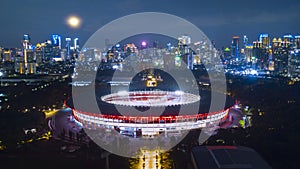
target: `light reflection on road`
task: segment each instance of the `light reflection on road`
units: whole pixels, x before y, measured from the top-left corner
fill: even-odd
[[[137,158],[130,159],[129,164],[130,162],[130,168],[133,169],[160,169],[162,168],[167,169],[171,169],[172,167],[172,161],[170,157],[170,154],[167,152],[162,153],[160,150],[151,150],[141,149],[139,153]]]

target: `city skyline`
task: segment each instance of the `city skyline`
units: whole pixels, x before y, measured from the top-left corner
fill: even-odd
[[[0,58],[2,63],[14,63],[15,73],[26,74],[36,74],[38,69],[41,65],[58,61],[69,62],[92,62],[99,61],[110,64],[115,69],[123,68],[121,65],[127,56],[135,57],[140,60],[145,58],[144,54],[150,55],[147,62],[153,62],[154,65],[159,66],[174,64],[179,68],[182,65],[177,61],[182,59],[187,65],[188,69],[197,69],[200,65],[205,66],[214,63],[216,71],[220,66],[226,68],[226,72],[234,70],[239,74],[250,74],[255,75],[270,74],[277,76],[289,77],[293,80],[299,80],[299,48],[300,36],[284,35],[282,37],[270,37],[269,34],[260,34],[258,39],[249,43],[249,37],[245,36],[241,37],[235,36],[232,37],[231,47],[219,49],[212,48],[215,42],[210,43],[209,40],[193,39],[189,36],[184,34],[175,39],[164,36],[161,37],[155,34],[142,34],[133,36],[115,44],[111,44],[109,39],[105,39],[103,48],[91,47],[93,48],[85,47],[80,51],[80,38],[62,38],[62,36],[56,34],[52,34],[50,40],[35,44],[31,43],[31,36],[24,33],[23,40],[23,49],[11,48],[0,48]],[[170,62],[166,61],[164,55],[170,55],[174,56]],[[161,43],[160,38],[166,39],[164,43]],[[220,59],[213,58],[219,55]],[[151,47],[155,52],[150,52]],[[43,73],[40,69],[38,72]]]
[[[3,0],[1,4],[0,17],[1,22],[0,43],[0,159],[2,168],[32,168],[44,166],[55,168],[90,168],[173,169],[262,168],[266,169],[299,168],[296,154],[300,139],[299,131],[300,105],[300,21],[300,0],[251,1],[229,0],[191,1],[167,0],[162,1],[122,0],[101,1],[97,0],[73,1]]]
[[[26,33],[34,35],[32,42],[39,42],[44,41],[48,34],[57,33],[63,35],[68,35],[71,37],[80,37],[82,44],[98,29],[107,23],[122,16],[139,12],[155,11],[156,12],[163,12],[183,17],[198,27],[207,35],[210,40],[214,40],[219,48],[227,45],[233,35],[246,35],[252,38],[249,42],[258,38],[254,36],[262,33],[268,33],[272,37],[276,37],[286,34],[291,34],[295,35],[299,32],[298,28],[300,27],[298,22],[296,22],[300,15],[297,11],[300,3],[296,1],[283,2],[279,1],[274,1],[270,4],[269,2],[252,1],[248,5],[234,0],[229,2],[212,1],[206,2],[194,2],[170,1],[158,2],[122,1],[104,2],[92,1],[85,3],[78,3],[69,1],[59,2],[54,1],[48,2],[36,2],[32,0],[22,2],[6,1],[1,4],[6,7],[1,11],[0,19],[4,22],[0,36],[0,46],[11,47],[21,47],[20,37]],[[80,27],[76,28],[72,28],[66,23],[66,19],[71,15],[75,15],[81,18],[82,23]],[[131,10],[126,10],[129,6]]]
[[[108,44],[111,45],[116,45],[118,44],[125,45],[129,43],[132,43],[139,46],[144,42],[146,42],[148,47],[152,47],[154,43],[158,43],[156,47],[162,48],[166,48],[170,45],[177,46],[178,40],[164,35],[145,33],[146,34],[135,35],[122,40],[115,44]],[[256,42],[261,40],[261,36],[267,35],[269,37],[270,45],[272,44],[274,39],[283,39],[286,37],[290,37],[293,39],[299,38],[300,33],[292,34],[282,34],[277,36],[273,36],[267,32],[261,32],[253,37],[248,36],[248,34],[238,35],[234,34],[226,40],[226,44],[221,47],[217,45],[219,42],[209,39],[215,47],[217,49],[221,49],[225,50],[227,48],[232,48],[232,39],[234,38],[238,39],[238,45],[252,45]],[[45,36],[43,41],[35,41],[34,38],[35,34],[30,34],[24,33],[19,39],[20,44],[17,46],[3,46],[2,47],[0,43],[0,48],[8,49],[12,49],[14,48],[19,49],[23,49],[23,39],[25,35],[30,35],[30,45],[35,47],[38,44],[53,42],[53,36],[59,36],[60,40],[59,45],[62,49],[67,45],[68,41],[72,41],[71,45],[74,45],[74,41],[75,39],[80,47],[83,47],[85,43],[82,41],[81,37],[76,36],[72,37],[67,35],[63,35],[58,33],[50,33],[49,35]],[[192,43],[196,43],[202,39],[197,39],[192,41]],[[181,35],[190,36],[187,34],[183,34]],[[245,38],[247,38],[247,42],[245,42]],[[109,42],[109,39],[106,40]]]

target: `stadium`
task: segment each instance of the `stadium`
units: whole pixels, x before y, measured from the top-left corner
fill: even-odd
[[[155,84],[155,86],[146,86],[149,84],[157,83],[156,78],[151,77],[151,83],[145,79],[146,83],[142,80],[133,78],[132,83],[128,82],[128,85],[133,86],[130,91],[124,91],[121,86],[115,93],[104,93],[110,90],[101,90],[99,95],[97,93],[97,100],[101,113],[84,110],[72,107],[74,119],[86,129],[107,129],[116,131],[123,135],[134,137],[154,137],[164,133],[167,136],[179,134],[183,131],[208,127],[209,126],[222,123],[227,119],[230,108],[234,105],[233,99],[228,99],[227,97],[225,108],[214,112],[209,112],[210,100],[211,92],[203,91],[198,95],[193,94],[186,91],[174,90],[166,90],[168,89],[177,87],[171,87],[165,83]],[[200,107],[198,112],[187,113],[180,113],[180,108],[193,106],[193,104],[199,104],[200,101]],[[123,109],[129,111],[133,109],[138,110],[138,114],[121,114],[119,109]],[[106,84],[124,86],[124,81],[107,81]],[[158,114],[154,112],[159,110],[163,107],[163,112]],[[164,80],[170,82],[173,80]],[[169,77],[164,76],[165,79]]]

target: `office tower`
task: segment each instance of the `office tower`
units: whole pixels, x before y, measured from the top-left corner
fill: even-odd
[[[53,50],[52,43],[50,40],[45,41],[47,42],[41,44],[43,48],[44,52],[43,50],[43,62],[45,63],[49,63],[51,60],[53,55],[51,54],[53,54]]]
[[[75,51],[79,50],[79,38],[75,38],[74,41],[74,49]]]
[[[256,59],[256,64],[252,66],[254,67],[252,68],[256,68],[254,69],[259,68],[260,70],[261,66],[260,63],[261,65],[262,51],[262,43],[257,40],[253,42],[253,57],[255,61]]]
[[[61,49],[61,36],[56,34],[52,34],[51,37],[51,42],[53,47],[58,47],[56,48]]]
[[[186,35],[181,35],[183,36],[178,37],[178,53],[179,55],[186,64],[188,69],[193,69],[193,60],[194,62],[193,51],[191,49],[190,44],[191,46],[191,37]],[[178,57],[177,55],[177,63],[179,62]],[[175,60],[176,62],[176,57]],[[177,65],[179,65],[178,63]]]
[[[24,55],[23,53],[24,59],[24,64],[25,68],[24,71],[19,71],[21,75],[22,74],[27,74],[27,67],[28,69],[27,60],[27,51],[28,51],[30,47],[29,48],[30,44],[30,35],[26,34],[24,34],[23,37],[23,49]]]
[[[244,47],[243,45],[244,49],[245,49],[249,42],[248,38],[245,34],[243,37],[243,43]]]
[[[293,36],[291,35],[284,35],[283,37],[282,46],[286,48],[292,48],[293,44]]]
[[[287,76],[288,74],[288,49],[285,44],[287,43],[283,42],[281,38],[276,39],[275,37],[272,41],[272,55],[274,62],[274,70],[275,74],[283,76]]]
[[[4,49],[2,53],[2,56],[1,61],[4,62],[12,62],[12,53],[10,49]]]
[[[233,36],[232,39],[232,43],[231,47],[232,57],[237,60],[239,59],[239,37],[237,36]]]
[[[14,59],[14,61],[15,65],[14,63],[15,72],[17,73],[24,74],[26,73],[25,68],[24,58],[23,53],[18,54]]]
[[[289,62],[288,65],[288,76],[292,78],[298,78],[299,80],[300,76],[300,51],[299,49],[296,49],[289,51],[288,62]]]
[[[181,35],[183,36],[178,37],[178,46],[183,45],[190,45],[191,43],[191,37],[186,35]]]
[[[71,59],[71,55],[70,51],[71,47],[71,38],[67,38],[65,39],[66,43],[66,49],[67,51],[66,56],[66,60],[70,61]]]
[[[108,50],[106,54],[106,58],[107,62],[113,62],[114,60],[114,54],[113,50]]]
[[[27,49],[27,71],[26,69],[27,73],[28,74],[35,74],[36,72],[36,61],[35,56],[33,50],[29,49],[28,51]]]
[[[171,70],[175,68],[175,61],[174,52],[170,50],[171,51],[167,50],[169,51],[164,54],[166,55],[163,55],[164,65],[165,69],[167,70]],[[179,59],[180,61],[180,58]]]
[[[294,37],[294,43],[295,49],[300,49],[300,35],[298,35]]]
[[[269,48],[270,44],[270,38],[268,34],[260,34],[259,38],[259,42],[263,43],[262,44],[262,48],[266,49]]]
[[[183,55],[189,53],[189,46],[191,43],[191,39],[190,37],[186,35],[181,35],[183,36],[178,37],[178,46],[180,54]]]
[[[138,48],[134,45],[136,44],[130,43],[132,44],[128,44],[124,45],[124,52],[126,56],[134,56],[138,54],[139,53]]]
[[[38,43],[36,46],[34,53],[35,53],[36,65],[39,66],[42,64],[43,60],[43,48],[42,44]]]
[[[259,40],[261,43],[261,49],[260,51],[262,52],[260,56],[262,57],[258,58],[258,68],[262,70],[272,70],[274,69],[273,62],[271,56],[272,51],[270,51],[270,39],[269,34],[260,34],[259,39]]]
[[[225,63],[226,61],[226,64],[230,64],[229,63],[232,57],[231,55],[231,51],[230,47],[225,47],[227,48],[223,48],[223,59]]]
[[[17,48],[10,48],[11,56],[11,62],[13,62],[15,57],[16,57],[18,50]]]
[[[3,62],[3,52],[4,50],[1,46],[0,48],[0,63]]]
[[[253,42],[253,56],[255,60],[256,58],[256,63],[255,65],[256,69],[261,70],[269,70],[270,56],[270,38],[268,34],[260,34],[259,38],[258,40]]]
[[[248,65],[252,65],[251,66],[256,64],[256,59],[257,58],[253,57],[253,45],[246,45],[245,48],[245,54],[246,62]]]

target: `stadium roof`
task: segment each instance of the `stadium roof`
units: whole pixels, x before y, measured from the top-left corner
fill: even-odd
[[[194,166],[195,169],[271,169],[271,168],[262,158],[258,153],[253,150],[253,149],[241,146],[200,146],[192,149],[192,158]]]

